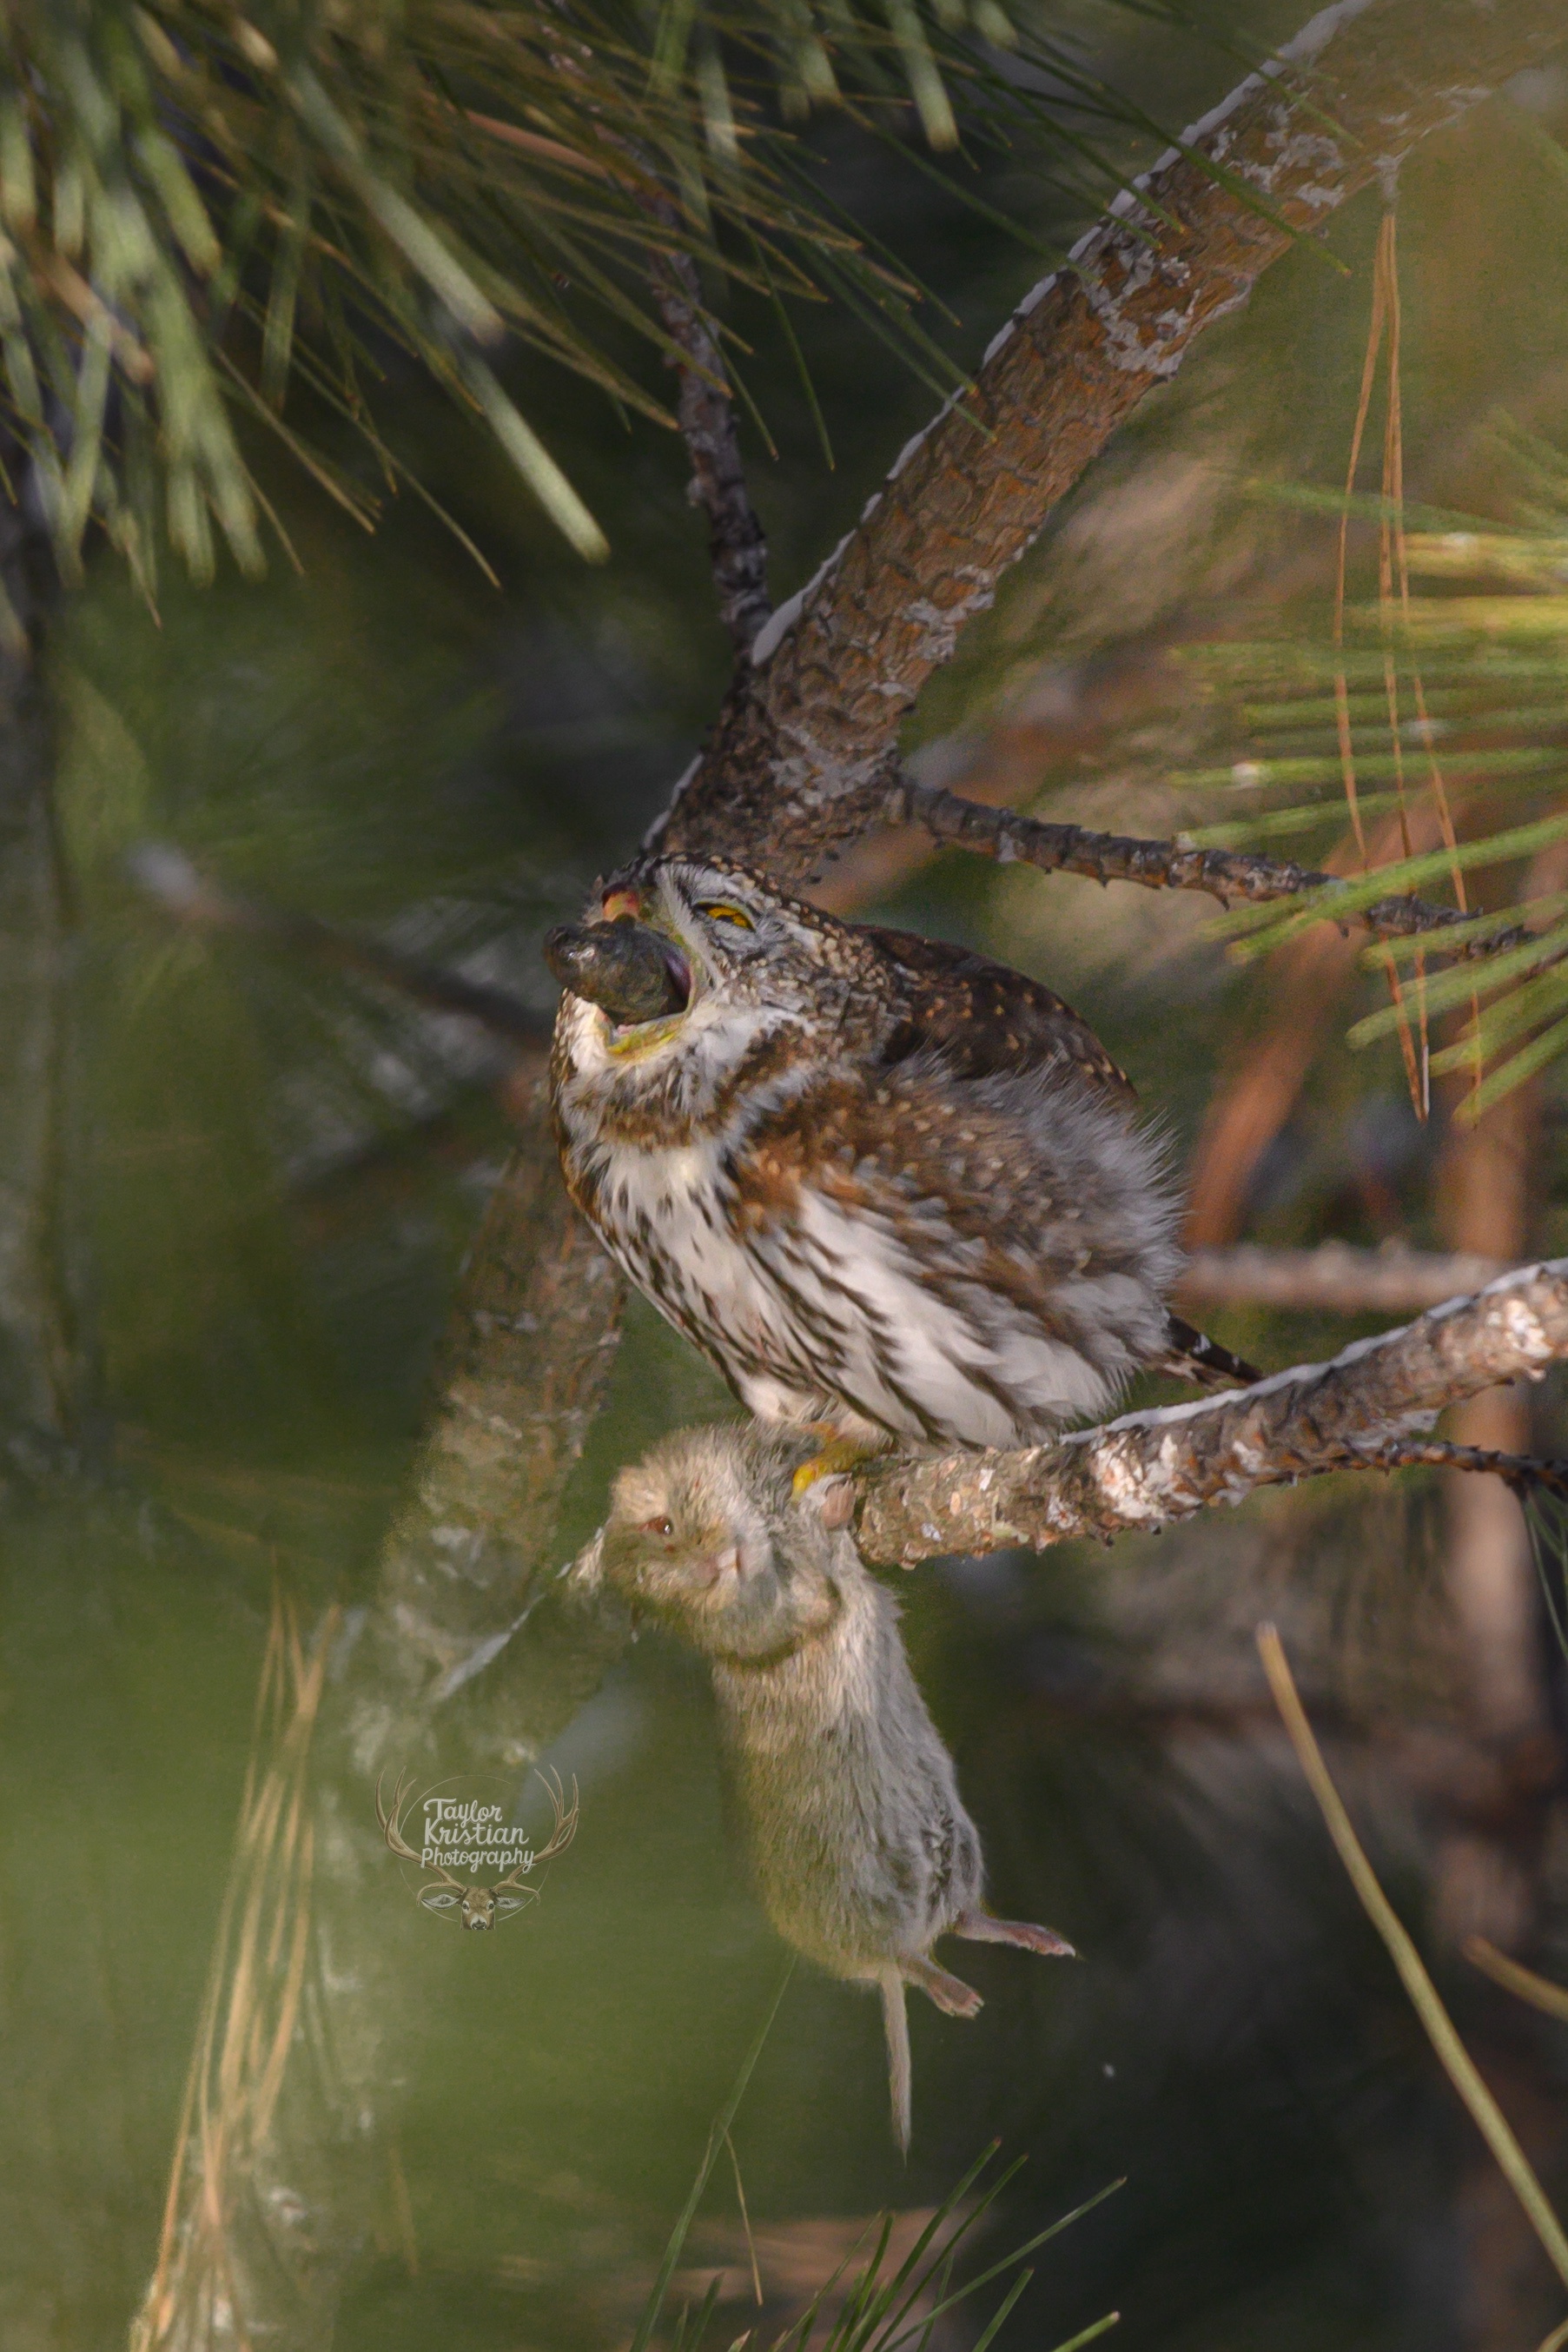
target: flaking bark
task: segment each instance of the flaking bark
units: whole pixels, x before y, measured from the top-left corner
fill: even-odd
[[[1510,1273],[1472,1297],[1451,1301],[1410,1325],[1351,1347],[1327,1364],[1294,1368],[1248,1389],[1175,1408],[1134,1414],[1044,1446],[1007,1453],[954,1454],[914,1464],[897,1460],[865,1475],[856,1521],[858,1539],[868,1559],[908,1568],[933,1557],[1019,1547],[1043,1549],[1065,1540],[1158,1528],[1220,1502],[1237,1503],[1259,1489],[1342,1468],[1391,1466],[1377,1456],[1391,1442],[1426,1428],[1441,1409],[1515,1378],[1537,1379],[1568,1353],[1568,1258]]]

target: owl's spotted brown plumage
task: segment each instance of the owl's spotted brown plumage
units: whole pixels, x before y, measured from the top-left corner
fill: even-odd
[[[902,1438],[974,1445],[1026,1444],[1110,1406],[1134,1371],[1190,1349],[1197,1336],[1172,1323],[1164,1300],[1177,1270],[1176,1203],[1158,1142],[1135,1118],[1130,1085],[1073,1012],[1043,986],[958,947],[829,918],[740,869],[678,856],[643,859],[607,887],[589,925],[553,933],[546,951],[565,985],[552,1052],[551,1095],[570,1196],[636,1286],[720,1370],[761,1420],[828,1423],[851,1440]],[[1196,1370],[1246,1370],[1207,1344],[1198,1341]]]

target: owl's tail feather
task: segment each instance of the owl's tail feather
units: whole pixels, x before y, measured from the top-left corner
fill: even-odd
[[[1171,1314],[1167,1318],[1168,1353],[1155,1368],[1174,1376],[1207,1386],[1252,1385],[1266,1376],[1257,1368],[1221,1346],[1178,1317]]]
[[[911,2138],[912,2074],[904,1983],[897,1965],[890,1965],[880,1973],[880,1982],[889,2066],[890,2095],[894,2137],[901,2152],[907,2157]]]

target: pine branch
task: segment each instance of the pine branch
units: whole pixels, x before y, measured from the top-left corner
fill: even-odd
[[[530,1006],[510,993],[311,917],[223,888],[200,873],[181,852],[168,845],[148,843],[132,851],[126,861],[133,878],[167,914],[192,929],[231,932],[282,948],[318,968],[350,971],[437,1013],[459,1015],[532,1056],[549,1045],[553,1015]]]
[[[649,278],[665,330],[685,358],[679,371],[678,422],[694,468],[687,497],[707,513],[710,528],[710,557],[722,619],[741,664],[773,611],[767,583],[768,545],[747,485],[727,371],[702,299],[697,268],[688,255],[673,250],[652,257]],[[664,205],[673,230],[679,229],[674,205]]]
[[[992,345],[971,386],[904,450],[859,521],[810,584],[777,611],[753,648],[753,671],[737,679],[711,743],[670,814],[664,835],[672,847],[701,847],[758,862],[782,879],[800,879],[876,821],[894,781],[897,731],[929,675],[950,657],[966,624],[993,602],[1001,572],[1029,549],[1060,500],[1152,388],[1171,377],[1203,328],[1243,304],[1261,272],[1427,134],[1447,124],[1563,38],[1559,0],[1511,0],[1483,12],[1466,0],[1370,0],[1315,17],[1271,70],[1250,77],[1139,184],[1145,203],[1121,201],[1060,270],[1038,285]]]
[[[1568,1500],[1568,1462],[1529,1455],[1463,1443],[1404,1438],[1364,1453],[1358,1451],[1355,1460],[1345,1466],[1363,1466],[1391,1472],[1400,1468],[1426,1466],[1500,1477],[1521,1499],[1536,1489],[1544,1489],[1559,1498]]]
[[[923,785],[903,772],[884,797],[881,814],[887,824],[921,824],[937,842],[1006,862],[1028,863],[1041,871],[1067,871],[1107,883],[1118,879],[1148,887],[1204,892],[1227,907],[1278,901],[1319,889],[1349,888],[1343,877],[1254,853],[1186,845],[1175,841],[1117,836],[1068,824],[1047,823],[966,799],[940,787]],[[1376,938],[1404,938],[1442,931],[1474,920],[1473,913],[1430,904],[1414,896],[1395,896],[1348,910],[1343,920],[1361,924]],[[1531,937],[1522,924],[1456,943],[1450,951],[1464,961],[1520,945]],[[1335,919],[1331,907],[1322,908],[1323,919]]]
[[[372,412],[388,339],[486,425],[521,478],[580,555],[602,561],[609,546],[570,481],[490,363],[508,334],[664,425],[674,423],[626,362],[626,331],[667,349],[671,329],[648,299],[649,197],[661,208],[656,247],[773,294],[811,299],[822,281],[877,320],[911,362],[932,348],[913,316],[918,289],[856,234],[787,124],[800,110],[831,102],[861,137],[884,139],[900,82],[934,147],[952,146],[963,118],[989,142],[1083,161],[1115,183],[1117,132],[1146,132],[1145,111],[1092,72],[1054,76],[1048,94],[991,67],[981,44],[1012,39],[998,0],[899,0],[895,15],[812,0],[710,0],[631,16],[579,0],[570,18],[538,0],[445,0],[382,15],[363,39],[333,12],[261,9],[271,34],[220,0],[98,0],[87,9],[16,0],[0,13],[0,399],[38,467],[58,564],[76,581],[89,530],[103,530],[149,594],[164,540],[204,579],[221,539],[246,571],[259,572],[267,501],[232,426],[231,403],[274,430],[298,462],[368,521],[375,505],[282,414],[290,378],[307,383],[397,474]],[[948,189],[993,221],[1000,217],[958,179]],[[743,598],[735,625],[767,618],[755,595]]]
[[[865,1475],[857,1518],[858,1538],[868,1558],[909,1568],[928,1558],[1024,1546],[1039,1550],[1077,1538],[1152,1530],[1220,1502],[1235,1503],[1260,1489],[1339,1469],[1391,1467],[1435,1457],[1416,1433],[1442,1409],[1518,1377],[1539,1380],[1550,1365],[1568,1356],[1568,1258],[1511,1272],[1471,1297],[1451,1300],[1411,1325],[1348,1349],[1326,1365],[1298,1366],[1249,1388],[1188,1404],[1139,1413],[1028,1450],[890,1463]]]
[[[537,1601],[565,1485],[600,1405],[615,1352],[626,1288],[619,1272],[570,1206],[560,1185],[545,1086],[536,1086],[513,1159],[492,1196],[448,1329],[434,1419],[421,1449],[411,1488],[383,1546],[369,1636],[354,1679],[352,1750],[362,1765],[411,1762],[438,1733],[462,1742],[473,1769],[499,1757],[519,1736],[515,1685],[499,1661],[506,1641]],[[525,1737],[540,1746],[593,1688],[604,1658],[584,1654],[531,1694]],[[465,1688],[484,1665],[493,1668],[480,1694]],[[463,1688],[465,1700],[456,1721],[446,1705]]]
[[[1508,1270],[1505,1260],[1463,1252],[1448,1254],[1404,1248],[1361,1249],[1331,1241],[1312,1249],[1297,1250],[1249,1246],[1195,1250],[1187,1254],[1177,1287],[1184,1304],[1206,1309],[1242,1305],[1288,1310],[1351,1314],[1424,1311],[1491,1281]]]

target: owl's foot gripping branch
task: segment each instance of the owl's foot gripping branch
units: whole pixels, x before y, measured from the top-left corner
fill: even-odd
[[[1536,1380],[1568,1355],[1568,1258],[1511,1272],[1471,1297],[1451,1300],[1407,1326],[1351,1346],[1328,1363],[1292,1368],[1245,1390],[1170,1408],[1137,1412],[1030,1449],[892,1462],[863,1475],[855,1527],[861,1549],[871,1560],[912,1567],[931,1557],[1026,1546],[1039,1550],[1074,1538],[1152,1530],[1219,1502],[1238,1502],[1254,1490],[1343,1468],[1382,1469],[1447,1459],[1461,1469],[1495,1466],[1431,1444],[1424,1435],[1442,1409],[1520,1377]]]

